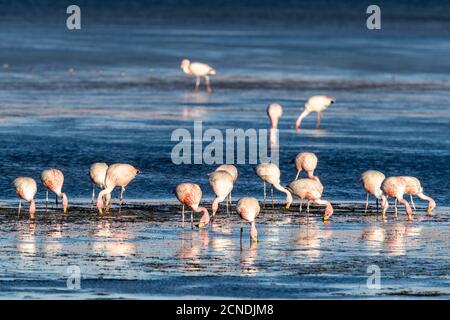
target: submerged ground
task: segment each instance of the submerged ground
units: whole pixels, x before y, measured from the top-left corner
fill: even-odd
[[[188,222],[182,229],[179,205],[135,204],[121,209],[114,207],[110,216],[99,218],[91,208],[72,208],[68,217],[53,211],[39,213],[36,222],[29,221],[25,214],[18,218],[15,209],[2,209],[0,213],[0,242],[3,257],[0,261],[0,298],[46,299],[51,298],[153,298],[398,298],[448,298],[450,294],[450,256],[450,211],[441,208],[432,216],[427,216],[422,207],[411,222],[407,222],[403,210],[395,218],[391,212],[386,222],[381,220],[374,210],[364,215],[362,204],[336,204],[336,212],[331,222],[323,223],[321,219],[322,209],[313,208],[308,217],[295,206],[290,211],[267,208],[258,218],[259,243],[251,243],[246,225],[241,240],[239,220],[234,212],[229,218],[223,208],[215,222],[204,230],[191,229]],[[371,264],[379,267],[381,286],[379,290],[367,288],[368,268]],[[67,281],[71,282],[70,269],[79,266],[81,281],[79,290],[68,289]]]

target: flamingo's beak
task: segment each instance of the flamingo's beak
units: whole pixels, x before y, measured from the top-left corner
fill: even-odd
[[[199,229],[203,228],[208,224],[203,223],[205,222],[200,222],[197,226]]]
[[[64,208],[63,211],[65,215],[68,211],[68,208]]]
[[[328,221],[329,219],[329,217],[326,213],[323,217],[323,221]]]
[[[103,215],[103,211],[100,207],[98,210],[98,215],[101,216]]]
[[[290,208],[290,204],[288,203],[287,203],[285,208],[288,209]]]
[[[252,239],[253,243],[257,243],[258,241],[257,237],[252,237]]]
[[[428,208],[427,211],[428,214],[432,214],[433,208]]]

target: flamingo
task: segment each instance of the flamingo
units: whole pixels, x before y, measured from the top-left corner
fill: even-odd
[[[273,188],[274,188],[286,194],[286,208],[289,208],[292,202],[292,195],[287,189],[280,185],[280,178],[281,174],[278,166],[272,163],[262,163],[256,167],[256,173],[259,177],[264,183],[264,196],[263,207],[265,206],[266,194],[266,182],[272,185],[271,191],[272,201],[272,207],[274,207]]]
[[[255,218],[259,215],[260,211],[260,207],[257,199],[252,197],[244,197],[239,200],[236,207],[236,210],[242,219],[250,224],[251,228],[250,232],[250,236],[253,242],[257,242],[257,230],[255,224]],[[241,237],[243,232],[242,223],[241,225]]]
[[[196,81],[195,90],[198,90],[200,85],[200,78],[204,76],[206,83],[206,87],[208,92],[212,92],[212,89],[210,85],[210,80],[209,75],[216,75],[216,70],[210,66],[206,64],[197,62],[191,62],[187,59],[183,59],[181,63],[180,67],[187,75],[196,77]]]
[[[386,176],[381,172],[376,170],[368,170],[361,174],[360,179],[367,194],[365,208],[365,214],[366,214],[368,207],[369,193],[376,197],[377,212],[378,210],[378,200],[381,199],[382,193],[381,186]]]
[[[271,123],[270,132],[270,142],[271,146],[276,146],[277,144],[276,137],[276,133],[278,129],[278,122],[281,117],[283,113],[283,110],[281,105],[276,103],[273,103],[267,106],[267,114],[269,118]]]
[[[56,205],[58,197],[62,197],[62,204],[64,213],[67,213],[68,207],[68,199],[65,193],[62,192],[62,188],[64,183],[64,176],[62,172],[58,169],[51,168],[53,169],[48,169],[44,170],[41,174],[41,180],[46,189],[46,209],[48,205],[48,191],[50,190],[56,194]]]
[[[229,164],[224,164],[217,167],[215,171],[225,171],[229,173],[232,176],[233,180],[233,184],[235,184],[237,180],[238,176],[238,172],[237,168],[233,165]],[[231,206],[231,191],[228,197],[228,199]]]
[[[92,194],[92,203],[94,203],[95,195],[95,190],[96,186],[98,186],[102,189],[106,188],[105,187],[105,179],[108,166],[106,163],[96,163],[92,164],[89,171],[89,175],[93,185]]]
[[[224,201],[226,197],[230,194],[233,188],[233,178],[231,174],[226,171],[216,171],[209,174],[209,181],[212,189],[216,196],[212,204],[212,215],[215,219],[215,215],[218,209],[218,206],[220,202]],[[228,202],[226,204],[227,209],[227,213],[229,213]]]
[[[106,212],[109,212],[109,203],[110,195],[113,190],[116,186],[121,186],[120,203],[122,205],[123,195],[125,191],[125,187],[134,179],[136,175],[140,173],[140,170],[129,164],[118,163],[116,164],[112,164],[108,169],[106,173],[105,182],[105,188],[98,194],[97,203],[97,207],[100,215],[104,214],[103,213],[103,196],[105,196],[107,204],[106,208]]]
[[[411,203],[414,209],[415,210],[416,210],[415,205],[413,201],[413,195],[417,195],[420,198],[429,202],[428,209],[427,207],[427,212],[428,214],[432,214],[433,209],[437,206],[434,200],[430,197],[424,194],[423,193],[423,188],[418,178],[410,176],[402,176],[406,184],[406,186],[405,193],[410,195],[410,197]]]
[[[327,109],[331,104],[335,103],[335,99],[328,96],[314,96],[309,98],[305,105],[304,111],[301,113],[296,122],[296,130],[299,130],[302,121],[309,113],[313,112],[317,112],[317,121],[316,125],[317,129],[320,127],[321,113]]]
[[[32,178],[28,177],[18,177],[13,181],[13,185],[20,200],[19,201],[18,213],[20,216],[21,207],[21,203],[22,199],[30,203],[29,210],[30,218],[34,220],[36,209],[35,204],[34,197],[37,191],[37,185],[36,181]]]
[[[195,212],[202,212],[204,213],[202,217],[198,226],[200,229],[208,224],[210,220],[208,210],[203,207],[199,207],[200,202],[202,197],[202,191],[199,185],[192,183],[181,183],[176,187],[175,192],[177,198],[183,206],[182,209],[182,224],[184,228],[184,217],[185,205],[191,208]],[[191,227],[193,227],[193,216],[191,212]]]
[[[412,212],[411,208],[408,203],[403,197],[406,190],[406,183],[404,178],[400,177],[388,177],[382,182],[381,188],[384,194],[381,197],[381,204],[383,217],[385,217],[389,205],[388,202],[388,198],[392,197],[396,199],[405,205],[406,212],[407,214],[408,220],[412,220]],[[397,215],[397,208],[395,205],[395,215]]]
[[[323,191],[323,187],[321,183],[315,180],[308,178],[303,179],[298,179],[290,183],[286,188],[301,199],[307,199],[308,203],[307,212],[309,212],[309,203],[312,202],[321,205],[326,205],[325,213],[322,220],[327,221],[332,215],[334,211],[330,201],[324,200],[321,199]],[[300,206],[300,213],[301,211],[301,204]]]
[[[301,152],[303,153],[298,153],[295,159],[295,165],[297,170],[297,174],[295,180],[297,180],[302,170],[306,171],[308,178],[318,181],[320,184],[320,181],[318,177],[314,175],[314,170],[316,169],[318,160],[317,156],[313,153],[309,152]]]

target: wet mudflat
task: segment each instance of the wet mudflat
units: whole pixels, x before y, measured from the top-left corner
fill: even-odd
[[[233,212],[228,216],[222,207],[217,218],[206,230],[191,229],[188,214],[185,229],[181,227],[180,207],[172,203],[161,205],[140,203],[113,209],[109,216],[97,217],[94,210],[88,207],[72,207],[67,217],[53,210],[39,212],[36,221],[29,221],[25,213],[19,218],[15,209],[5,207],[0,210],[0,298],[68,299],[81,298],[97,299],[112,298],[156,299],[161,298],[330,298],[448,298],[450,294],[450,238],[450,214],[447,208],[439,208],[433,216],[427,216],[419,207],[412,223],[407,221],[402,208],[396,218],[391,211],[386,222],[373,209],[364,215],[362,203],[335,203],[336,212],[329,224],[321,221],[322,209],[313,206],[309,215],[304,211],[299,215],[297,205],[290,209],[272,209],[270,203],[258,218],[259,243],[251,243],[246,225],[241,239],[239,217]],[[367,288],[368,268],[371,264],[380,267],[381,290]],[[81,277],[79,290],[67,289],[68,267],[79,267]]]

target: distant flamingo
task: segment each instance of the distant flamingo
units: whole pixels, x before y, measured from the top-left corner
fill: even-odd
[[[61,170],[55,169],[46,169],[41,174],[41,180],[46,189],[46,208],[48,205],[48,189],[56,194],[56,205],[58,197],[62,197],[62,204],[64,213],[67,213],[68,207],[68,199],[65,193],[62,192],[62,188],[64,183],[64,176]]]
[[[184,223],[185,219],[184,217],[185,205],[191,208],[195,212],[202,212],[204,213],[199,223],[198,227],[201,228],[209,224],[210,219],[209,214],[207,209],[203,207],[199,207],[200,202],[202,197],[202,193],[201,189],[197,184],[191,183],[181,183],[176,187],[175,191],[177,199],[183,204],[182,211],[182,224],[184,228]],[[191,228],[193,225],[193,216],[191,212]]]
[[[312,112],[316,112],[317,114],[317,120],[316,127],[318,128],[320,127],[321,113],[328,108],[331,104],[335,103],[335,100],[333,98],[326,96],[314,96],[309,98],[305,105],[304,111],[301,113],[296,122],[296,129],[299,130],[302,121],[308,114]]]
[[[231,174],[226,171],[215,171],[209,175],[209,181],[212,189],[216,196],[212,204],[212,215],[215,219],[215,215],[218,209],[218,206],[220,202],[224,201],[226,197],[230,194],[234,186],[233,182],[233,178]],[[228,201],[226,204],[227,212],[229,214]]]
[[[195,62],[191,62],[187,59],[182,60],[180,67],[183,71],[188,75],[196,77],[196,81],[195,90],[198,90],[200,85],[200,78],[204,76],[206,83],[206,87],[208,92],[212,92],[212,89],[210,85],[210,80],[209,75],[216,75],[216,70],[208,65],[203,63]]]
[[[319,178],[315,176],[314,175],[314,170],[316,169],[318,160],[317,156],[313,153],[309,152],[304,152],[297,154],[297,155],[295,159],[295,164],[297,171],[298,169],[297,174],[295,180],[297,180],[302,170],[306,171],[308,178],[315,180],[319,182],[320,182]]]
[[[360,179],[367,194],[365,208],[365,214],[367,211],[368,207],[369,193],[376,197],[376,202],[377,210],[378,212],[378,200],[381,199],[382,194],[381,185],[385,178],[385,176],[382,172],[374,170],[368,170],[361,174]]]
[[[229,164],[224,164],[217,167],[215,171],[225,171],[229,173],[232,176],[233,180],[233,184],[235,184],[237,180],[238,176],[238,172],[237,168],[233,165]],[[228,197],[228,200],[231,206],[231,191]]]
[[[276,146],[277,144],[276,134],[278,129],[278,122],[283,113],[283,110],[281,105],[276,103],[271,103],[267,108],[267,114],[269,118],[271,123],[270,132],[270,142],[271,146]]]
[[[255,218],[259,215],[260,211],[260,207],[257,199],[250,197],[244,197],[239,200],[236,207],[236,210],[242,219],[249,223],[251,227],[250,234],[251,238],[253,242],[257,242],[257,230],[255,224]],[[241,223],[241,236],[243,229]]]
[[[105,187],[105,179],[108,166],[106,163],[95,163],[91,165],[89,173],[90,178],[93,184],[92,195],[92,203],[94,203],[95,195],[95,190],[96,186],[98,186],[102,189],[106,188]]]
[[[408,220],[412,220],[412,212],[411,208],[408,203],[403,197],[406,190],[406,184],[405,180],[401,177],[388,177],[382,182],[381,188],[384,194],[381,197],[382,202],[381,203],[383,217],[385,217],[389,205],[388,202],[388,198],[391,197],[396,199],[400,202],[404,204],[408,218]],[[397,215],[397,208],[395,205],[395,215]]]
[[[125,187],[134,179],[136,175],[140,173],[140,170],[129,164],[116,163],[116,164],[110,165],[106,173],[105,182],[105,188],[98,194],[97,203],[97,207],[101,216],[103,213],[103,196],[105,196],[107,205],[106,208],[106,212],[109,212],[109,203],[110,195],[114,188],[117,186],[121,187],[120,202],[122,205],[123,195],[125,191]]]
[[[429,204],[427,210],[427,214],[431,214],[436,205],[435,201],[430,197],[423,194],[423,188],[421,185],[420,181],[416,177],[408,176],[402,176],[406,184],[406,186],[405,193],[410,195],[410,197],[411,203],[414,209],[415,210],[416,210],[415,205],[413,201],[413,195],[417,195],[420,198],[424,200],[429,202]]]
[[[272,207],[274,207],[273,188],[277,189],[277,190],[286,194],[286,208],[289,208],[292,202],[292,196],[290,192],[280,184],[280,179],[281,173],[277,165],[270,163],[262,163],[256,167],[256,173],[259,177],[264,183],[264,196],[263,207],[265,206],[266,194],[266,182],[272,185],[271,191],[272,201]]]
[[[27,177],[18,177],[13,181],[13,185],[19,198],[20,198],[18,210],[18,214],[20,214],[21,208],[21,201],[22,199],[30,203],[29,212],[31,219],[34,219],[36,210],[35,204],[34,197],[37,191],[37,185],[35,180],[31,178]]]
[[[326,205],[325,213],[322,220],[326,221],[333,215],[334,210],[330,202],[326,200],[321,199],[323,191],[323,187],[321,183],[317,181],[312,179],[307,178],[305,179],[299,179],[292,182],[286,188],[301,199],[306,199],[308,202],[307,212],[309,212],[309,203],[312,202],[321,205]],[[300,207],[300,213],[301,211],[301,205]]]

